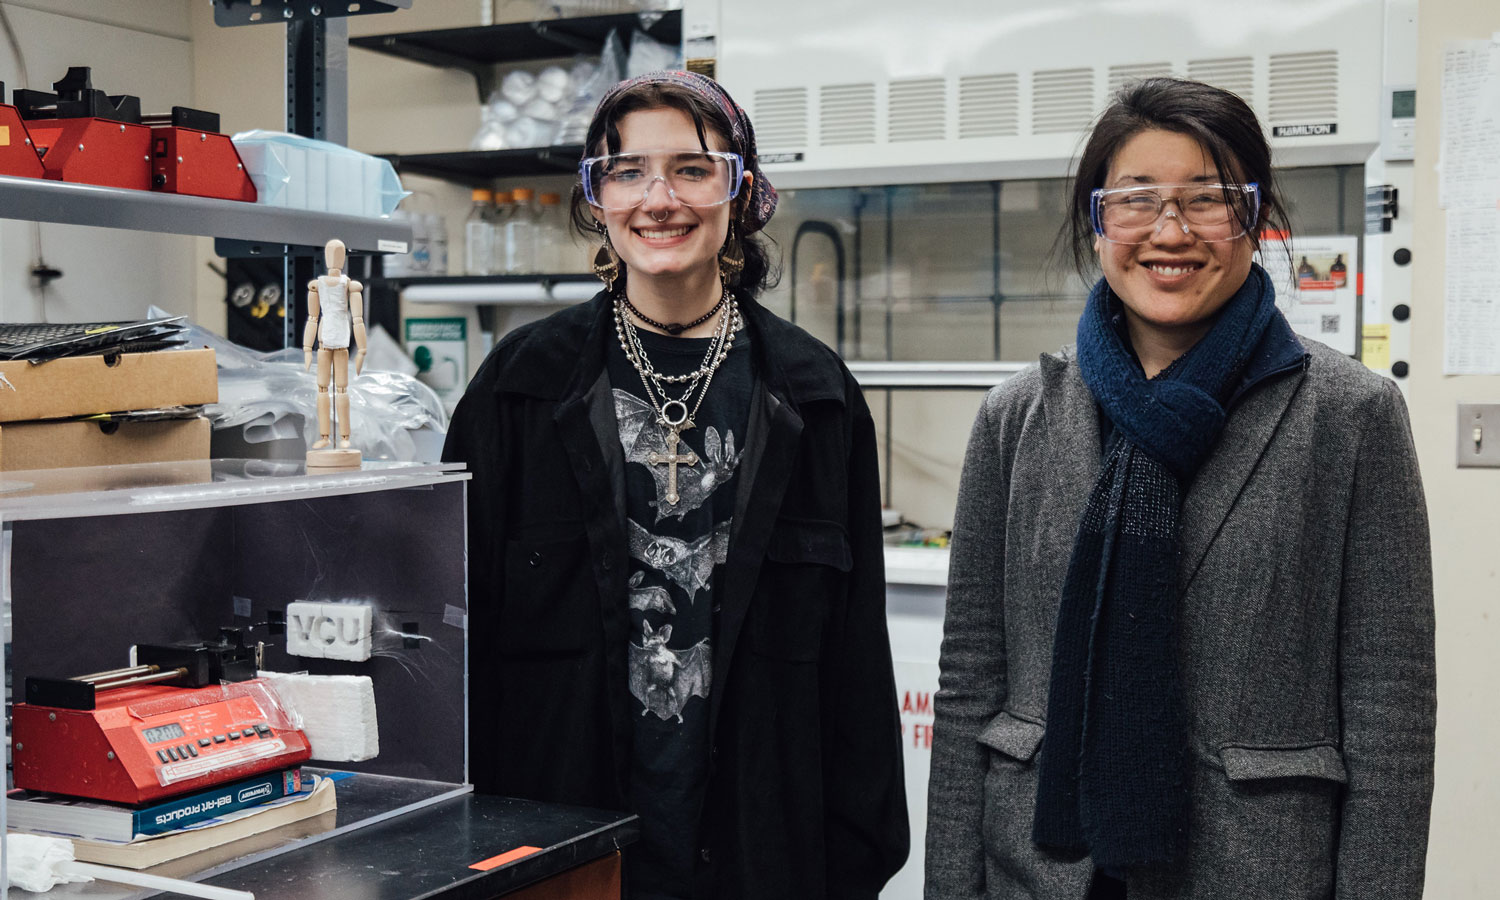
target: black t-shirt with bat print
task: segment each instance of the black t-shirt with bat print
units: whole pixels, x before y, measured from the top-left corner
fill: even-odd
[[[628,599],[631,630],[627,651],[634,726],[634,749],[630,786],[633,810],[642,820],[642,839],[629,853],[631,896],[637,900],[690,898],[700,810],[709,761],[707,699],[712,681],[711,648],[721,569],[726,555],[734,508],[735,476],[746,439],[752,384],[748,331],[740,330],[728,357],[715,374],[690,429],[681,432],[683,445],[670,449],[638,374],[617,342],[610,342],[608,372],[624,456],[630,566]],[[639,337],[657,373],[674,376],[694,370],[703,360],[711,339],[671,337],[642,331]],[[676,466],[676,503],[668,502],[671,466],[650,461],[651,454],[666,455],[674,448],[680,458],[692,453],[697,461]],[[668,397],[681,398],[684,385],[668,385]],[[696,389],[686,402],[690,410],[697,398]]]

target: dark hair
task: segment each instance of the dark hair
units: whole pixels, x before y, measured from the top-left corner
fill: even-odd
[[[603,102],[595,112],[588,128],[585,145],[585,155],[602,155],[620,152],[619,122],[630,113],[641,110],[668,108],[680,110],[692,120],[702,149],[708,150],[707,131],[714,131],[728,146],[731,142],[732,125],[723,111],[715,104],[691,90],[675,83],[647,82],[623,90]],[[769,239],[760,232],[747,233],[749,203],[748,192],[743,188],[731,207],[731,220],[743,252],[744,268],[732,282],[740,292],[754,298],[780,278],[766,245]],[[575,184],[571,194],[570,217],[575,231],[586,238],[598,236],[601,225],[592,216],[580,184]],[[622,260],[621,269],[623,278],[629,278]],[[742,152],[740,148],[729,146],[730,151]],[[747,172],[753,160],[745,160]]]
[[[1093,247],[1095,236],[1091,214],[1092,191],[1103,186],[1115,153],[1132,137],[1147,130],[1161,130],[1193,137],[1207,150],[1222,180],[1258,183],[1261,203],[1258,219],[1247,231],[1254,247],[1259,250],[1262,229],[1278,231],[1290,261],[1290,223],[1273,178],[1270,149],[1254,111],[1237,94],[1199,82],[1179,78],[1156,77],[1134,82],[1121,89],[1097,119],[1077,164],[1071,190],[1069,218],[1059,241],[1067,243],[1075,269],[1087,281],[1096,261]]]

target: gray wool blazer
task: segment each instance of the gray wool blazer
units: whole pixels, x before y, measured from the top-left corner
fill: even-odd
[[[1309,341],[1309,366],[1256,388],[1233,408],[1219,444],[1186,493],[1181,518],[1179,660],[1191,733],[1190,851],[1173,869],[1128,875],[1129,900],[1418,900],[1422,890],[1433,772],[1435,709],[1434,625],[1428,524],[1405,404],[1394,384],[1323,345]],[[1097,408],[1068,349],[994,388],[980,411],[968,446],[955,521],[929,792],[926,897],[1079,900],[1087,894],[1093,864],[1042,853],[1031,841],[1038,747],[1043,740],[1056,612],[1077,526],[1101,459]]]

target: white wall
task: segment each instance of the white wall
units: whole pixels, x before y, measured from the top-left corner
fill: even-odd
[[[0,321],[79,321],[141,318],[152,303],[175,313],[192,313],[193,238],[10,220],[0,220]],[[139,95],[144,112],[164,112],[174,105],[192,105],[193,74],[187,0],[7,0],[4,4],[26,62],[25,79],[8,43],[0,41],[0,75],[9,93],[19,87],[48,91],[71,64],[91,66],[94,86],[112,94]],[[43,293],[30,279],[39,237],[44,261],[64,274]]]
[[[1419,74],[1414,206],[1412,351],[1409,399],[1431,518],[1437,607],[1438,713],[1437,770],[1426,896],[1435,900],[1480,900],[1500,893],[1492,866],[1495,836],[1500,833],[1500,775],[1495,765],[1500,734],[1500,652],[1500,469],[1456,469],[1457,402],[1500,402],[1500,376],[1442,376],[1444,321],[1442,293],[1446,259],[1445,214],[1436,204],[1443,45],[1445,41],[1483,39],[1500,29],[1500,4],[1470,0],[1423,0],[1419,8]]]

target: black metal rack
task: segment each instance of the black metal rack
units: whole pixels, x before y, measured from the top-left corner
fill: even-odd
[[[494,79],[493,67],[499,64],[533,61],[581,53],[599,54],[610,32],[618,30],[627,34],[637,29],[664,43],[680,44],[682,16],[681,10],[662,10],[435,30],[366,36],[349,39],[350,45],[434,66],[464,70],[475,76],[481,102],[489,95]]]
[[[599,54],[612,30],[628,35],[638,30],[663,43],[680,44],[682,36],[682,11],[662,10],[379,35],[350,38],[349,45],[430,65],[466,71],[475,78],[481,103],[494,89],[497,65],[554,58],[578,53]],[[581,145],[556,146],[492,151],[465,151],[413,154],[382,154],[403,174],[423,175],[470,185],[483,185],[495,179],[566,174],[572,171],[582,153]]]
[[[400,175],[422,175],[470,185],[484,185],[497,178],[571,174],[577,166],[583,150],[582,145],[562,145],[558,146],[490,151],[471,151],[413,154],[385,154],[384,158],[390,160]]]

